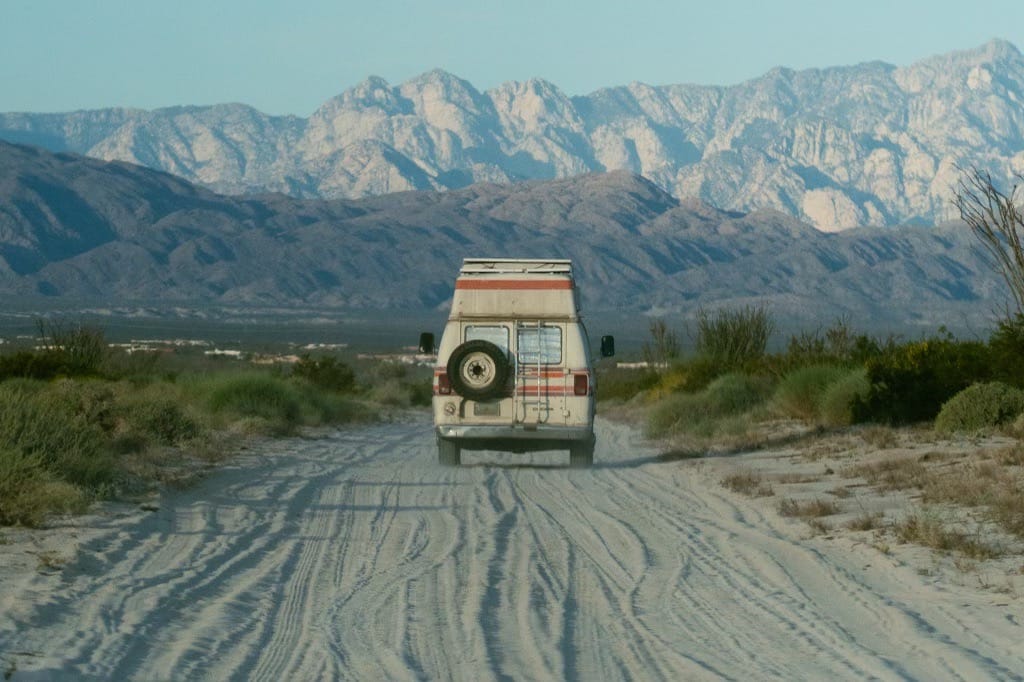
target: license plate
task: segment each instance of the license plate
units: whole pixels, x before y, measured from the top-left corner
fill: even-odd
[[[495,402],[493,403],[476,403],[474,407],[474,416],[500,416],[500,403]]]

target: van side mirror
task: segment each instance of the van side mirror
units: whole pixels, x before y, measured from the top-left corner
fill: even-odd
[[[424,332],[420,334],[418,350],[420,354],[431,355],[435,353],[435,343],[434,334],[429,332]]]
[[[614,336],[610,335],[601,336],[601,346],[600,351],[602,357],[611,357],[615,355],[615,343]]]

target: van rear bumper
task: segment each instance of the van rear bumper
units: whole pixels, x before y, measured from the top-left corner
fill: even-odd
[[[586,441],[594,439],[592,426],[573,427],[540,425],[532,426],[517,425],[440,425],[435,428],[436,435],[440,439],[457,442],[461,448],[469,450],[502,450],[514,452],[526,452],[538,450],[561,449],[567,447],[570,442]]]

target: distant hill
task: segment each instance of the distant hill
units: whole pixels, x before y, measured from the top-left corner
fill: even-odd
[[[629,84],[571,98],[547,81],[510,82],[483,93],[455,75],[435,70],[395,86],[374,77],[326,102],[308,118],[267,115],[241,104],[144,110],[112,109],[46,114],[0,113],[0,139],[149,166],[224,193],[280,192],[299,198],[355,198],[404,190],[455,189],[475,183],[575,177],[590,172],[623,170],[642,175],[677,198],[694,197],[721,209],[746,212],[771,208],[825,230],[910,223],[939,224],[951,218],[950,187],[956,180],[956,164],[982,167],[1004,182],[1024,169],[1024,58],[1013,44],[997,40],[972,50],[938,55],[901,68],[879,62],[842,67],[796,71],[780,68],[734,87]]]
[[[781,315],[826,322],[843,313],[875,323],[923,324],[982,323],[1003,302],[1001,281],[989,271],[966,229],[950,225],[937,228],[858,229],[826,234],[779,212],[725,213],[696,201],[681,202],[642,177],[622,172],[505,185],[479,184],[450,192],[409,192],[352,200],[301,200],[278,195],[232,197],[215,194],[170,175],[136,166],[0,142],[0,301],[39,301],[42,306],[70,300],[117,304],[278,306],[334,310],[438,310],[448,305],[457,268],[465,256],[569,257],[574,260],[587,311],[687,312],[698,306],[767,302]]]

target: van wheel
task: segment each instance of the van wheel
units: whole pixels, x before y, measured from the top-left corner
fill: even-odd
[[[471,400],[481,401],[499,397],[506,389],[510,370],[510,366],[506,353],[493,343],[483,340],[472,340],[460,345],[452,352],[446,368],[453,390],[460,395]]]
[[[584,441],[575,441],[570,444],[570,467],[575,468],[588,468],[592,466],[595,447],[595,440],[592,438]]]
[[[438,447],[438,461],[441,466],[459,466],[461,462],[461,453],[458,444],[452,441],[443,439],[438,439],[437,443]]]

